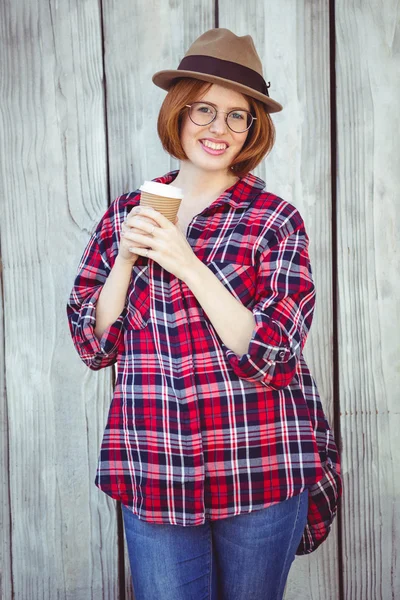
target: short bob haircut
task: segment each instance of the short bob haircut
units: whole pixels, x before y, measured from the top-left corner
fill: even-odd
[[[181,127],[186,104],[189,104],[199,99],[200,95],[207,92],[213,84],[192,78],[179,78],[171,85],[160,109],[157,125],[157,130],[164,150],[172,156],[179,160],[188,160],[180,141]],[[249,103],[251,112],[256,119],[249,130],[245,143],[239,154],[230,165],[230,169],[239,177],[244,177],[247,173],[255,168],[271,150],[275,141],[275,128],[272,120],[263,103],[247,95],[243,94]]]

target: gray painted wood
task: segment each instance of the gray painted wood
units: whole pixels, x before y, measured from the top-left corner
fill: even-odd
[[[159,0],[152,3],[151,19],[148,4],[137,0],[125,4],[123,11],[115,2],[106,2],[104,15],[106,46],[107,116],[109,132],[109,158],[112,198],[130,190],[136,190],[142,182],[162,175],[172,169],[179,168],[179,162],[168,155],[163,149],[157,133],[157,116],[166,92],[153,84],[151,77],[157,70],[176,68],[188,47],[204,31],[213,27],[214,6],[212,0],[193,0],[189,3],[166,2]],[[132,592],[129,562],[125,543],[126,587],[127,599],[132,598]]]
[[[400,174],[399,170],[400,92],[400,20],[399,3],[393,0],[385,2],[371,1],[367,5],[358,0],[350,4],[340,0],[337,7],[338,185],[338,243],[340,378],[341,426],[344,446],[343,463],[345,494],[343,501],[344,592],[346,600],[365,599],[384,600],[400,597],[400,581],[398,564],[400,479],[399,475],[400,427],[399,404],[400,397],[399,340],[399,232],[400,228],[399,205]]]
[[[106,159],[100,13],[97,0],[91,0],[76,6],[66,3],[17,0],[0,4],[2,57],[0,154],[2,158],[2,195],[5,200],[0,223],[4,289],[5,367],[9,434],[9,493],[12,530],[5,547],[10,549],[13,591],[18,600],[63,598],[77,600],[117,598],[117,545],[114,508],[93,485],[100,433],[104,427],[110,392],[110,372],[95,374],[87,370],[74,350],[69,334],[65,307],[79,260],[90,233],[107,206]],[[6,564],[3,590],[10,591],[10,566]]]
[[[5,381],[5,351],[4,312],[3,300],[4,294],[2,264],[0,261],[0,280],[1,284],[0,305],[0,388],[3,392],[0,396],[0,509],[0,598],[12,598],[11,545],[11,508],[9,498],[9,477],[8,452],[8,409],[7,405],[8,399]]]
[[[112,393],[112,368],[93,373],[82,364],[72,345],[64,309],[82,251],[111,200],[180,164],[162,150],[156,131],[157,114],[166,93],[152,84],[151,76],[158,69],[176,67],[192,41],[215,23],[212,0],[159,1],[149,7],[142,2],[103,1],[103,24],[97,0],[65,4],[6,0],[0,4],[0,38],[3,74],[0,79],[1,235],[2,294],[0,298],[0,384],[5,392],[0,403],[1,435],[0,597],[24,600],[63,598],[81,600],[89,598],[118,599],[118,561],[125,570],[125,587],[120,598],[133,599],[127,553],[118,555],[117,504],[94,486],[97,459]],[[396,1],[362,3],[336,2],[338,153],[338,239],[340,396],[344,483],[343,530],[344,597],[348,600],[383,600],[400,596],[396,543],[399,526],[399,477],[398,344],[399,315],[397,286],[399,234],[398,188],[399,122],[399,11]],[[332,334],[332,286],[329,58],[328,2],[219,1],[219,25],[242,35],[250,33],[263,60],[271,95],[284,105],[284,111],[273,116],[277,131],[276,146],[255,173],[267,181],[267,189],[294,204],[303,216],[310,239],[310,255],[317,292],[317,305],[305,355],[318,386],[326,414],[333,429]],[[284,600],[339,600],[338,538],[336,521],[329,539],[312,556],[296,558],[290,573]]]
[[[249,0],[245,3],[237,3],[233,11],[230,0],[220,0],[219,26],[229,28],[238,35],[251,34],[262,61],[265,80],[270,82],[269,95],[283,105],[283,111],[271,115],[277,131],[275,147],[254,172],[266,181],[266,188],[296,206],[303,217],[310,240],[309,252],[317,294],[313,324],[305,347],[304,356],[317,383],[325,413],[333,430],[332,389],[333,378],[332,363],[332,290],[330,154],[329,41],[328,29],[329,25],[328,3],[321,0],[304,3],[288,0],[282,2]],[[338,600],[338,585],[337,540],[335,523],[333,532],[322,546],[310,556],[296,557],[290,572],[285,593],[285,600],[320,598],[326,600]]]

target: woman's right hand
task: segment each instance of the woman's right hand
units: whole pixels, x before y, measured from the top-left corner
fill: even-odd
[[[133,264],[135,263],[138,257],[138,254],[132,252],[128,249],[133,246],[141,248],[148,248],[144,245],[132,240],[130,236],[131,233],[139,233],[143,234],[143,232],[133,227],[129,226],[129,216],[133,215],[132,210],[127,216],[126,220],[122,223],[120,242],[119,250],[118,255],[124,260]],[[158,224],[152,219],[142,214],[140,218],[143,220],[147,220],[150,223],[158,227]]]

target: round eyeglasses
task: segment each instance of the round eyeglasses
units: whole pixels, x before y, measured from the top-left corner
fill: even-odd
[[[199,126],[209,125],[217,116],[218,112],[225,112],[226,115],[225,120],[229,128],[236,133],[241,133],[247,131],[251,126],[253,122],[256,118],[248,110],[233,110],[227,113],[224,111],[219,111],[212,105],[206,102],[195,102],[190,105],[185,105],[189,110],[189,117],[193,123]]]

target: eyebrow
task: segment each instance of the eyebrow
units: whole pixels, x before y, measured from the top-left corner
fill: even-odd
[[[235,110],[241,110],[249,112],[249,109],[241,107],[235,106],[231,106],[233,107],[228,107],[228,111]],[[198,102],[204,102],[210,104],[216,108],[218,108],[218,106],[212,102],[207,100],[198,100]]]

